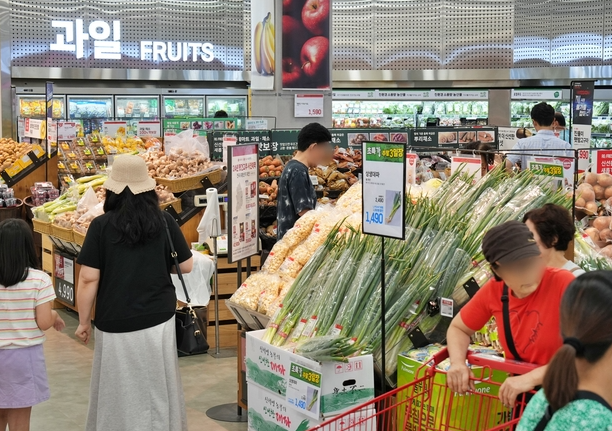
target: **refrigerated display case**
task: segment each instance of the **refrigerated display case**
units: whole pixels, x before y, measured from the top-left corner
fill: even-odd
[[[375,90],[363,91],[339,90],[333,92],[332,111],[332,128],[406,128],[427,127],[428,121],[432,121],[440,126],[479,125],[488,125],[488,91],[432,90]]]
[[[170,97],[164,97],[163,100],[164,109],[163,114],[165,118],[175,118],[180,119],[201,118],[205,118],[204,107],[204,96],[174,96]]]
[[[214,117],[215,112],[222,110],[226,111],[229,117],[245,117],[248,115],[247,110],[247,97],[239,96],[240,97],[232,96],[207,96],[206,100],[207,104],[207,117]]]
[[[68,96],[69,115],[69,119],[102,119],[113,118],[113,96],[103,97],[81,96]]]
[[[29,118],[44,119],[46,116],[46,101],[44,95],[17,95],[18,117]],[[61,95],[56,95],[53,99],[53,119],[65,119],[65,96]]]
[[[159,96],[115,96],[115,117],[122,119],[130,119],[134,118],[139,119],[159,119]]]

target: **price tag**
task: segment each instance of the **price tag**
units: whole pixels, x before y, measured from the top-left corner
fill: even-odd
[[[287,386],[286,397],[287,402],[301,412],[316,419],[319,419],[321,383],[321,374],[299,365],[292,362],[290,368],[290,373]]]
[[[404,213],[406,181],[405,182],[406,166],[405,143],[363,142],[363,233],[400,239],[404,239],[405,231]]]
[[[49,143],[53,142],[57,142],[57,123],[51,118],[47,118],[47,140]]]
[[[268,127],[268,121],[265,119],[246,119],[245,122],[245,126],[246,130],[266,130]]]
[[[61,301],[69,305],[74,306],[75,304],[75,289],[74,285],[75,279],[75,273],[74,260],[57,253],[55,254],[54,281],[54,286],[57,298]]]
[[[315,175],[310,175],[310,178],[311,182],[315,187],[319,185],[318,181],[318,177]]]
[[[406,179],[407,187],[416,184],[416,166],[418,159],[418,155],[414,153],[406,153]]]
[[[324,117],[324,95],[320,94],[295,94],[295,108],[294,117],[299,118],[320,117]]]
[[[539,158],[538,157],[528,161],[528,166],[530,170],[537,171],[541,175],[549,177],[552,179],[559,180],[563,188],[572,188],[574,185],[574,168],[575,160],[571,158]]]
[[[77,124],[74,122],[57,122],[57,137],[58,141],[71,141],[77,137]]]
[[[454,174],[457,170],[462,169],[464,173],[470,175],[474,175],[474,180],[479,180],[482,176],[482,159],[479,157],[452,157],[451,162],[451,174]]]
[[[26,118],[24,122],[24,137],[34,138],[39,139],[46,139],[45,121],[41,120],[32,119]]]
[[[440,298],[440,312],[441,316],[446,317],[453,318],[454,303],[452,299],[444,298]]]
[[[138,123],[137,136],[144,138],[156,138],[161,136],[161,123],[158,121],[140,121]]]

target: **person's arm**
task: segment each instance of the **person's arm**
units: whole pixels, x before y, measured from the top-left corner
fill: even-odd
[[[193,263],[194,261],[193,256],[187,260],[178,264],[182,274],[186,274],[191,272],[193,269]],[[173,265],[172,268],[171,273],[173,274],[177,274],[176,265]]]
[[[167,222],[171,234],[172,240],[177,256],[182,274],[190,273],[193,269],[193,255],[181,230],[175,220],[168,216],[165,216],[168,218]],[[176,269],[174,263],[172,265],[171,273],[176,274]]]
[[[460,312],[453,320],[447,332],[447,345],[451,366],[447,374],[447,385],[452,391],[462,394],[474,389],[474,386],[470,379],[473,375],[466,364],[467,353],[472,335],[476,332],[472,330],[464,323]]]
[[[511,408],[515,406],[516,400],[519,395],[530,391],[543,384],[544,379],[548,366],[548,365],[538,368],[522,376],[509,377],[503,384],[500,389],[499,394],[500,401],[507,407]]]
[[[94,268],[83,265],[80,271],[78,285],[77,305],[79,317],[79,325],[75,334],[83,343],[88,344],[91,336],[91,312],[97,293],[99,287],[100,273],[99,269]]]
[[[39,305],[35,307],[35,319],[38,327],[43,331],[45,331],[53,327],[58,331],[63,330],[65,326],[64,322],[55,310],[52,309],[52,300],[43,304]]]

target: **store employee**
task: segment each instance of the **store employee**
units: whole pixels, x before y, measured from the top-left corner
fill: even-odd
[[[296,222],[303,214],[315,208],[317,201],[315,190],[309,175],[309,168],[322,164],[327,164],[331,157],[333,151],[330,143],[332,138],[328,129],[317,123],[312,123],[305,126],[298,135],[298,149],[293,159],[287,163],[280,178],[277,205],[278,232],[277,232],[278,240],[282,239],[286,232],[293,227]]]

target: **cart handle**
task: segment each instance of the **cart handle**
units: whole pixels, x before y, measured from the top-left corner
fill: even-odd
[[[523,375],[542,366],[503,358],[490,355],[468,352],[467,359],[470,364],[484,367],[488,367],[492,369],[518,375]],[[429,363],[434,368],[449,357],[449,353],[447,348],[445,348],[433,356]]]

